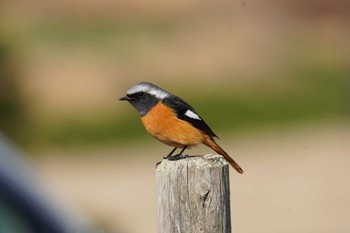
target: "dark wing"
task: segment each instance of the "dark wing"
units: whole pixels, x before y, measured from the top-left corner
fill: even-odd
[[[200,130],[204,132],[211,137],[217,137],[217,136],[197,113],[194,109],[193,107],[188,104],[183,100],[180,98],[176,96],[170,96],[172,97],[168,97],[163,100],[163,103],[172,109],[176,112],[178,118],[186,121],[190,123],[195,127]]]

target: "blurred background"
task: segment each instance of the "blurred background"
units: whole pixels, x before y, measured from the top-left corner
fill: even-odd
[[[348,182],[350,175],[350,103],[350,2],[345,0],[265,1],[234,0],[230,1],[129,1],[90,0],[72,1],[64,0],[38,1],[13,0],[0,2],[0,128],[30,154],[37,168],[59,194],[112,231],[129,233],[140,232],[147,233],[156,232],[155,164],[172,149],[157,142],[146,134],[135,110],[126,103],[116,101],[134,84],[141,81],[152,82],[181,97],[193,105],[220,138],[219,144],[242,166],[246,173],[242,177],[231,170],[232,232],[350,232],[350,189]],[[194,154],[214,153],[201,146],[188,152]]]

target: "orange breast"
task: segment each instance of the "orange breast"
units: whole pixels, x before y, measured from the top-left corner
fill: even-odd
[[[177,118],[176,113],[170,108],[165,105],[161,102],[160,102],[152,108],[146,115],[142,117],[142,122],[148,132],[153,136],[162,142],[169,145],[176,147],[182,147],[185,145],[191,146],[196,145],[202,142],[204,138],[204,134],[200,130],[196,128],[188,122]]]

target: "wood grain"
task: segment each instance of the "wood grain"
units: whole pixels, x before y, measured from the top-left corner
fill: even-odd
[[[207,155],[202,157],[192,157],[175,161],[164,160],[158,165],[156,170],[157,186],[157,211],[158,216],[157,223],[158,233],[231,233],[230,203],[229,174],[228,163],[219,155]]]

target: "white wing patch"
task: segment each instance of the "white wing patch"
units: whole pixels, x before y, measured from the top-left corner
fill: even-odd
[[[185,115],[189,117],[197,120],[201,120],[201,119],[197,114],[190,110],[187,110],[185,114]]]

